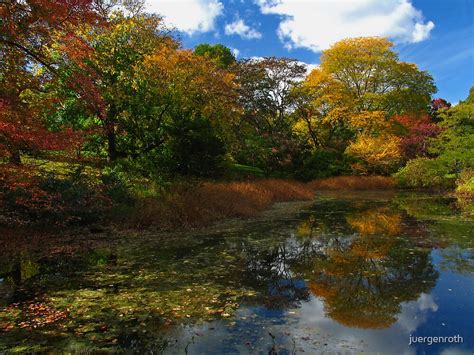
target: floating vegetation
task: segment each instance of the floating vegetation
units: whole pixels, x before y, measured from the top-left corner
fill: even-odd
[[[218,336],[238,339],[243,349],[225,341],[215,350],[274,348],[283,351],[318,347],[331,342],[331,334],[319,334],[315,340],[305,332],[290,335],[291,323],[306,316],[297,309],[316,300],[324,305],[324,316],[335,324],[352,329],[392,329],[405,305],[429,294],[438,280],[439,273],[431,257],[432,249],[439,250],[441,257],[440,269],[467,275],[472,274],[472,242],[468,235],[472,222],[456,212],[447,220],[445,210],[450,204],[430,207],[430,211],[440,211],[441,218],[419,219],[412,216],[414,196],[399,194],[395,203],[371,193],[362,193],[355,199],[349,193],[338,197],[332,193],[315,201],[314,205],[283,204],[258,218],[247,222],[232,222],[192,233],[144,234],[105,232],[87,244],[88,234],[69,238],[44,239],[41,254],[30,243],[7,255],[0,264],[0,351],[115,351],[119,350],[154,351],[181,351],[195,349],[208,332],[217,332]],[[272,330],[273,337],[259,335],[263,328],[287,324],[286,332]],[[354,344],[345,344],[345,348],[362,349]],[[423,197],[424,205],[430,201]]]

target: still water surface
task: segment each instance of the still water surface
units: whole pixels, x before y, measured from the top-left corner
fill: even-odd
[[[253,221],[235,221],[192,233],[178,234],[129,233],[118,238],[109,231],[85,235],[71,234],[59,238],[31,237],[3,236],[0,254],[0,351],[70,351],[94,350],[166,353],[273,353],[284,354],[329,351],[347,352],[472,354],[474,350],[474,219],[454,200],[429,194],[373,192],[345,193],[322,193],[310,204],[281,204]],[[437,344],[409,344],[410,336],[461,336],[464,342]]]

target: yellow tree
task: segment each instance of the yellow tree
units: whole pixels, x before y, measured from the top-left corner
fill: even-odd
[[[398,56],[393,50],[393,44],[385,38],[371,37],[362,37],[342,40],[323,52],[321,59],[321,70],[329,75],[346,89],[352,99],[351,111],[357,114],[367,111],[384,111],[388,118],[397,113],[424,111],[429,104],[431,96],[436,90],[433,79],[427,72],[419,70],[416,65],[399,61]]]
[[[388,134],[383,134],[378,136],[374,136],[364,133],[359,135],[358,135],[355,141],[351,142],[347,148],[345,153],[356,160],[356,162],[352,164],[352,169],[359,174],[387,174],[395,172],[399,168],[402,161],[402,156],[399,148],[401,139],[396,136]]]
[[[371,37],[361,37],[342,40],[322,53],[320,66],[311,73],[302,84],[302,88],[307,94],[307,101],[296,110],[298,121],[294,128],[307,135],[308,139],[314,146],[319,147],[329,144],[336,137],[347,142],[361,134],[376,136],[389,130],[391,117],[395,114],[408,113],[418,113],[427,109],[431,96],[436,90],[433,79],[427,72],[419,70],[416,65],[399,61],[397,53],[393,51],[393,44],[385,38]]]

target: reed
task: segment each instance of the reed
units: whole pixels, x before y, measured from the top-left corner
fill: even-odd
[[[329,178],[314,180],[307,184],[314,190],[377,190],[392,189],[396,187],[396,183],[393,178],[382,176],[341,176]]]
[[[193,187],[181,186],[171,189],[162,199],[150,198],[140,201],[130,219],[131,223],[137,226],[154,226],[164,229],[171,229],[204,226],[228,218],[248,218],[256,215],[277,202],[312,200],[315,196],[312,188],[306,184],[290,180],[270,179],[263,179],[246,182],[207,182]]]

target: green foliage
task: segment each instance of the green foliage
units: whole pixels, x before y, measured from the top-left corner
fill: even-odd
[[[394,175],[395,177],[402,186],[413,188],[449,188],[454,185],[455,175],[450,174],[450,168],[442,161],[437,159],[421,158],[416,158],[416,159],[409,161],[407,165]]]
[[[224,69],[228,68],[236,62],[236,58],[235,57],[229,48],[221,44],[217,44],[213,45],[204,43],[205,44],[200,44],[195,47],[194,52],[195,55],[208,57],[209,58],[216,63],[219,67]]]
[[[461,190],[465,189],[469,190],[469,173],[474,167],[474,103],[472,99],[472,89],[471,93],[466,101],[460,103],[456,106],[442,112],[440,114],[441,121],[439,125],[442,129],[441,133],[435,138],[431,139],[431,144],[428,151],[436,157],[432,159],[424,158],[418,158],[411,161],[395,175],[399,180],[402,185],[413,187],[435,187],[448,188],[454,186],[454,182],[460,175],[463,176],[461,186]]]
[[[131,181],[125,177],[127,176],[116,169],[105,169],[101,176],[101,182],[103,183],[105,192],[115,203],[132,203],[133,200],[131,194],[129,186]]]
[[[461,172],[459,179],[456,182],[457,187],[456,188],[456,193],[463,195],[474,197],[474,169],[466,169]]]
[[[173,174],[203,177],[209,177],[218,176],[223,173],[226,149],[223,140],[219,138],[208,120],[201,118],[190,121],[185,121],[177,122],[171,129],[169,142],[164,146],[165,155],[162,166]]]
[[[306,181],[319,178],[324,178],[341,175],[347,175],[350,171],[350,167],[345,156],[336,150],[325,150],[321,149],[314,151],[304,159],[302,166],[298,170],[296,177]]]
[[[255,177],[262,177],[264,176],[264,172],[262,169],[252,166],[240,164],[231,164],[229,168],[229,176],[234,179],[244,178]]]
[[[474,103],[470,95],[465,102],[461,102],[456,106],[440,114],[441,120],[439,124],[443,131],[432,141],[430,149],[431,153],[438,155],[438,159],[442,160],[458,173],[465,168],[474,168]]]

